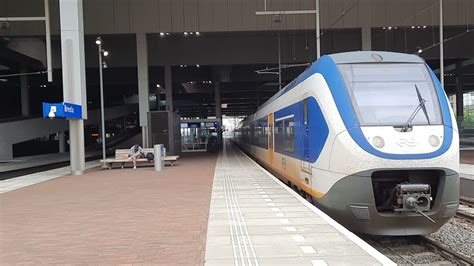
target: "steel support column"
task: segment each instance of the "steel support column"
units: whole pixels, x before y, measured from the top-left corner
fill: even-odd
[[[218,119],[220,125],[222,130],[222,123],[223,125],[222,116],[221,95],[220,86],[220,82],[215,82],[215,109],[216,119]],[[220,130],[218,132],[218,143],[221,143],[222,141],[222,131]]]
[[[62,132],[58,132],[59,151],[59,153],[64,153],[65,151],[65,135],[64,131],[60,131]]]
[[[462,132],[464,120],[464,92],[463,94],[464,88],[464,83],[463,78],[462,67],[461,62],[457,62],[459,63],[456,63],[456,117],[457,119],[458,131],[461,138],[463,132]]]
[[[82,105],[82,118],[87,120],[87,103],[86,90],[85,67],[84,44],[83,7],[83,0],[60,0],[61,55],[62,59],[63,97],[65,102]],[[69,122],[70,163],[72,175],[81,175],[85,169],[84,131],[84,123],[82,119],[72,119]]]
[[[174,136],[175,132],[174,127],[173,96],[172,77],[172,69],[170,65],[166,65],[165,68],[165,81],[166,109],[169,113],[168,118],[168,128],[169,146],[168,150],[169,154],[175,154]]]
[[[30,114],[30,97],[28,79],[28,75],[24,74],[20,76],[21,99],[21,112],[22,116],[29,116]],[[22,73],[26,73],[28,72],[26,68],[22,67],[21,70]]]
[[[148,148],[149,144],[148,135],[148,123],[147,114],[149,111],[149,90],[148,67],[147,38],[145,33],[137,33],[136,37],[137,55],[138,84],[139,112],[139,123],[142,130],[142,146]]]
[[[361,30],[362,50],[365,51],[370,51],[372,50],[371,43],[371,28],[369,27],[362,27]]]

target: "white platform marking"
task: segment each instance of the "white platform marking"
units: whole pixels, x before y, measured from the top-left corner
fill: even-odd
[[[303,242],[307,240],[301,235],[293,235],[292,237],[294,241],[299,242]]]
[[[316,250],[311,246],[300,246],[300,249],[304,252],[302,253],[308,254],[312,254],[316,253]]]
[[[290,226],[288,227],[284,227],[287,232],[296,232],[297,231],[296,227]]]
[[[311,260],[312,266],[327,266],[328,264],[323,260]]]

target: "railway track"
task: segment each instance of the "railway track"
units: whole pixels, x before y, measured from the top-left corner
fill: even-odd
[[[406,265],[427,264],[445,264],[468,265],[474,265],[474,261],[471,259],[463,255],[458,253],[434,240],[424,236],[391,237],[385,236],[380,236],[362,235],[361,237],[368,243],[398,264]]]
[[[474,199],[472,198],[464,197],[460,197],[459,201],[460,205],[458,210],[456,214],[456,217],[470,223],[474,223]]]

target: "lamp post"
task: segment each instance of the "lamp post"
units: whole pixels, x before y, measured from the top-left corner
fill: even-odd
[[[105,128],[104,106],[103,80],[103,65],[102,56],[108,56],[108,52],[102,49],[102,42],[101,37],[97,37],[96,39],[96,43],[98,47],[99,67],[99,73],[100,91],[101,113],[101,124],[102,154],[103,160],[107,159],[106,158],[105,139],[106,141]],[[105,166],[105,162],[104,161],[104,166]]]

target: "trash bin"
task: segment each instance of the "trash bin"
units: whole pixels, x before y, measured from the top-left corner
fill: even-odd
[[[163,153],[164,145],[162,144],[158,144],[154,145],[154,165],[155,171],[161,171],[164,165],[163,160]]]

